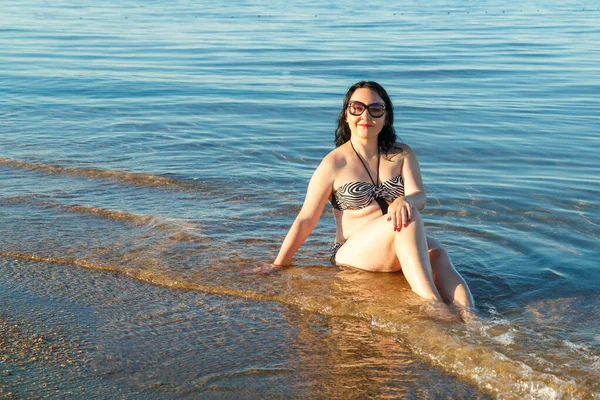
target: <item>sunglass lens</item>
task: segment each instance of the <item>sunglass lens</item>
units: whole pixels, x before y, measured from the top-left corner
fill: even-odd
[[[350,102],[348,109],[350,114],[357,116],[362,114],[363,113],[365,109],[365,105],[359,102],[352,102],[351,104]]]
[[[372,117],[378,118],[384,115],[384,111],[385,109],[383,105],[379,104],[371,104],[369,107],[369,111]]]

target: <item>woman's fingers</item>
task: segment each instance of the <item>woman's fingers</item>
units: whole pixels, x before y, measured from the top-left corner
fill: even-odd
[[[400,232],[402,228],[403,224],[403,219],[402,212],[403,208],[401,205],[395,212],[396,218],[395,231]]]
[[[400,232],[403,227],[407,227],[411,221],[412,217],[412,207],[409,203],[405,203],[397,209],[390,208],[388,211],[387,221],[392,223],[392,226],[395,232]]]
[[[263,264],[253,268],[247,269],[241,271],[242,274],[253,274],[264,275],[269,274],[280,271],[282,269],[280,266],[273,264]]]
[[[403,227],[407,227],[410,223],[412,218],[412,207],[410,203],[403,201],[397,209],[392,207],[388,208],[388,214],[387,221],[392,223],[393,230],[399,233]]]
[[[407,207],[402,207],[401,212],[401,220],[400,222],[404,228],[408,226],[408,212]]]
[[[390,222],[391,222],[392,227],[396,232],[397,228],[397,223],[396,225],[397,219],[397,214],[395,209],[391,207],[389,208],[388,209],[388,214],[387,221]]]
[[[393,228],[395,232],[396,228],[396,210],[394,209],[390,209],[388,213],[389,214],[388,219],[389,220],[391,221],[392,228]]]

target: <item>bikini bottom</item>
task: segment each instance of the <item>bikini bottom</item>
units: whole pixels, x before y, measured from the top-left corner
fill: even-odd
[[[345,242],[335,242],[333,246],[330,249],[331,256],[330,257],[330,261],[332,265],[336,265],[335,258],[336,254],[340,248],[341,248],[344,243]]]

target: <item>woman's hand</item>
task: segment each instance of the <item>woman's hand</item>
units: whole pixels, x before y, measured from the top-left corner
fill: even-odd
[[[281,271],[283,267],[278,265],[265,263],[265,264],[260,265],[250,269],[244,270],[241,272],[244,274],[252,274],[265,275]]]
[[[410,222],[411,222],[413,209],[412,205],[406,201],[404,197],[399,197],[390,204],[388,210],[388,216],[387,220],[392,222],[392,224],[394,231],[399,232],[401,231],[402,227],[407,227]]]

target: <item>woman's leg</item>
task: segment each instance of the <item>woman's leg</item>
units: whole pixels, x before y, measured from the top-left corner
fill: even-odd
[[[338,251],[335,258],[337,263],[371,271],[397,271],[401,269],[413,291],[423,298],[441,301],[441,297],[435,285],[428,252],[427,240],[420,213],[414,211],[410,224],[399,232],[395,232],[391,223],[387,221],[387,216],[385,215],[373,221],[353,234]]]
[[[474,308],[474,300],[466,282],[455,269],[446,251],[440,242],[427,236],[427,242],[429,249],[429,255],[432,268],[433,278],[436,286],[444,301],[461,307]]]

